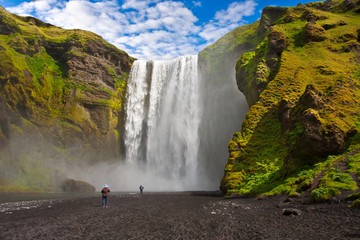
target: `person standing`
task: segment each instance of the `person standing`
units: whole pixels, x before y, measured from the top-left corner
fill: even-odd
[[[102,196],[102,206],[104,207],[108,207],[108,198],[110,191],[110,190],[107,184],[104,184],[102,191],[101,190]]]
[[[142,185],[141,184],[139,188],[140,190],[140,194],[144,193],[143,192],[144,186]]]

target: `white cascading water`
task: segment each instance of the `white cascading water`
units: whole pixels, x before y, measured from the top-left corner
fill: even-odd
[[[128,101],[126,110],[127,116],[125,124],[125,132],[126,162],[141,166],[147,171],[152,171],[154,175],[170,181],[181,182],[181,190],[192,188],[196,185],[197,159],[199,140],[199,128],[201,112],[200,101],[200,82],[198,74],[197,56],[185,56],[169,61],[134,61],[128,85],[127,97]]]
[[[142,126],[145,119],[145,98],[148,93],[147,88],[148,90],[147,81],[146,61],[139,60],[133,64],[127,91],[128,94],[127,99],[128,99],[127,106],[127,117],[125,127],[125,138],[126,152],[127,160],[131,162],[136,161],[141,142],[141,139],[143,135],[143,131]]]

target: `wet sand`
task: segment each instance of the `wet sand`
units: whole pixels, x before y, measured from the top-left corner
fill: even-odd
[[[360,209],[351,209],[347,207],[349,203],[336,203],[314,204],[303,203],[300,199],[295,199],[290,202],[285,202],[285,198],[280,196],[268,198],[264,200],[237,198],[227,199],[218,194],[198,192],[196,193],[155,193],[111,195],[108,208],[102,208],[101,203],[101,197],[86,197],[58,200],[40,200],[6,203],[0,204],[0,239],[318,239],[360,239]],[[289,209],[296,214],[287,215],[283,214],[284,209]]]

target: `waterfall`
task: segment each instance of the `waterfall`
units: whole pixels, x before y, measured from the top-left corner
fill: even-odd
[[[218,189],[228,154],[227,145],[233,133],[240,130],[242,121],[248,109],[244,96],[237,89],[235,78],[235,58],[228,64],[219,64],[215,72],[204,72],[207,68],[198,66],[198,56],[185,56],[169,61],[145,61],[139,60],[134,62],[128,83],[125,128],[124,138],[126,159],[119,175],[123,179],[120,184],[128,184],[128,182],[141,181],[138,185],[142,184],[151,185],[151,190],[214,190]]]
[[[127,117],[125,125],[125,138],[126,152],[127,160],[131,162],[136,161],[138,157],[138,153],[141,145],[141,140],[143,136],[143,126],[145,118],[145,97],[148,95],[147,88],[148,90],[147,81],[146,61],[139,60],[133,64],[127,91]]]
[[[135,61],[132,68],[128,84],[125,131],[126,162],[140,165],[148,171],[153,171],[155,175],[171,180],[182,181],[182,185],[193,184],[196,179],[197,157],[199,142],[199,128],[201,112],[200,101],[200,81],[198,75],[197,56],[185,56],[169,61]]]

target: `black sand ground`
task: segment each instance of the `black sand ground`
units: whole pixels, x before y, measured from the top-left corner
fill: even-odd
[[[74,199],[34,201],[0,204],[0,239],[318,239],[360,239],[360,209],[349,209],[346,203],[316,204],[305,204],[297,200],[285,203],[283,197],[274,197],[263,200],[251,199],[226,199],[220,196],[200,193],[146,193],[142,195],[135,194],[129,195],[110,195],[110,207],[106,208],[101,208],[101,197],[86,197]],[[282,214],[283,209],[293,208],[299,211],[300,215],[292,215],[286,216]]]

